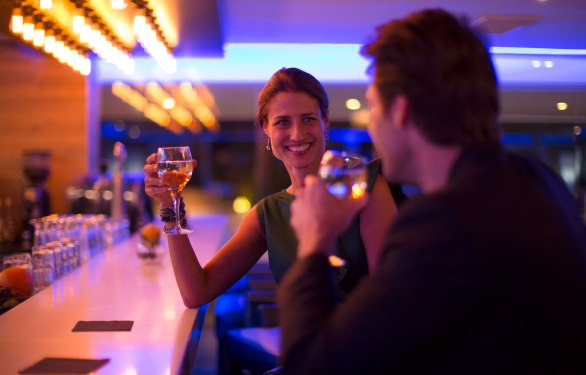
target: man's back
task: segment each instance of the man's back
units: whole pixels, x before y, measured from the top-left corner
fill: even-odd
[[[584,369],[586,346],[586,239],[584,226],[577,213],[576,206],[562,181],[540,163],[517,155],[501,153],[500,147],[479,147],[465,151],[453,168],[449,182],[441,191],[425,196],[406,207],[390,236],[384,272],[392,276],[381,278],[395,287],[406,288],[400,293],[411,293],[423,309],[422,301],[428,300],[439,313],[436,318],[431,311],[429,319],[438,319],[438,327],[420,333],[429,344],[424,352],[420,347],[404,365],[425,370],[433,369],[452,372],[556,373]]]

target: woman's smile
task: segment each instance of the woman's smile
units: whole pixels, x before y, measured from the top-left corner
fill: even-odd
[[[311,143],[304,143],[300,144],[297,144],[286,146],[285,145],[286,149],[287,149],[292,152],[299,153],[303,152],[309,149],[311,145]]]

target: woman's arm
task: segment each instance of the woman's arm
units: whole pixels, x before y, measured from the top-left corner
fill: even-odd
[[[187,235],[167,235],[170,254],[175,276],[184,304],[191,308],[200,306],[214,299],[232,285],[249,271],[266,250],[266,238],[260,227],[256,206],[246,214],[233,237],[223,246],[219,249],[215,256],[203,267],[201,265]],[[151,197],[159,201],[162,208],[172,207],[172,200],[167,187],[161,183],[157,173],[156,154],[152,154],[147,157],[147,163],[144,167],[145,175],[145,192]],[[175,222],[167,222],[165,226],[173,227]]]
[[[387,183],[381,175],[378,175],[375,181],[368,204],[360,213],[360,226],[361,236],[366,250],[369,272],[370,275],[376,270],[379,260],[384,242],[389,231],[391,223],[394,221],[397,215],[397,208]]]
[[[266,250],[266,241],[260,229],[260,224],[255,207],[246,214],[236,232],[226,244],[222,246],[212,259],[203,268],[200,264],[187,235],[168,235],[167,237],[171,259],[177,283],[185,305],[190,308],[197,307],[212,300],[222,293],[248,272]]]

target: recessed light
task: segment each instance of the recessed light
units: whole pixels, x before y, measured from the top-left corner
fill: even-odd
[[[129,129],[128,134],[131,139],[136,139],[140,136],[141,132],[139,127],[135,125],[136,126],[133,126]]]
[[[361,108],[361,104],[359,100],[354,98],[353,98],[346,100],[345,104],[347,109],[352,110],[357,110]]]
[[[556,105],[558,110],[560,111],[564,111],[568,109],[568,104],[565,102],[558,102]]]
[[[540,68],[542,64],[541,65],[541,61],[537,60],[533,60],[532,62],[532,66],[535,68]]]
[[[550,60],[546,60],[545,62],[544,60],[544,64],[545,68],[553,68],[554,64],[554,62]]]

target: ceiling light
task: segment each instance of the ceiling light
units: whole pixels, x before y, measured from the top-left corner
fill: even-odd
[[[14,8],[12,12],[12,14],[10,24],[10,28],[13,34],[18,34],[22,33],[23,29],[23,13],[21,9],[19,8]]]
[[[55,44],[56,39],[55,38],[54,32],[52,29],[48,28],[45,33],[45,35],[43,47],[46,53],[50,54],[53,52]]]
[[[35,25],[33,34],[33,38],[32,42],[35,47],[42,47],[44,44],[45,35],[45,31],[44,26],[42,22],[37,22]]]
[[[140,137],[140,133],[141,133],[140,129],[138,126],[134,125],[135,126],[130,127],[129,132],[129,137],[133,139],[136,139]]]
[[[359,100],[354,98],[353,98],[346,100],[345,104],[347,109],[352,110],[357,110],[361,108],[361,104]]]
[[[565,102],[558,102],[556,105],[558,110],[560,111],[564,111],[568,109],[568,104]]]
[[[547,61],[544,61],[544,64],[545,68],[553,68],[554,64],[553,61],[549,60],[545,60]]]
[[[541,65],[541,61],[537,60],[533,60],[532,62],[532,66],[535,68],[540,68],[542,64]]]
[[[85,22],[85,18],[83,14],[81,9],[77,9],[72,19],[72,31],[77,34],[79,34],[82,32]]]
[[[40,0],[39,3],[39,8],[42,9],[52,9],[53,3],[52,5],[52,0]]]
[[[162,107],[165,109],[169,110],[174,108],[176,103],[174,99],[170,97],[166,98],[162,101]]]
[[[32,15],[28,16],[25,16],[24,19],[22,32],[22,36],[23,40],[28,41],[32,41],[34,36],[34,21]]]
[[[127,6],[126,1],[124,0],[112,0],[111,4],[112,8],[118,10],[122,10],[126,8]]]

